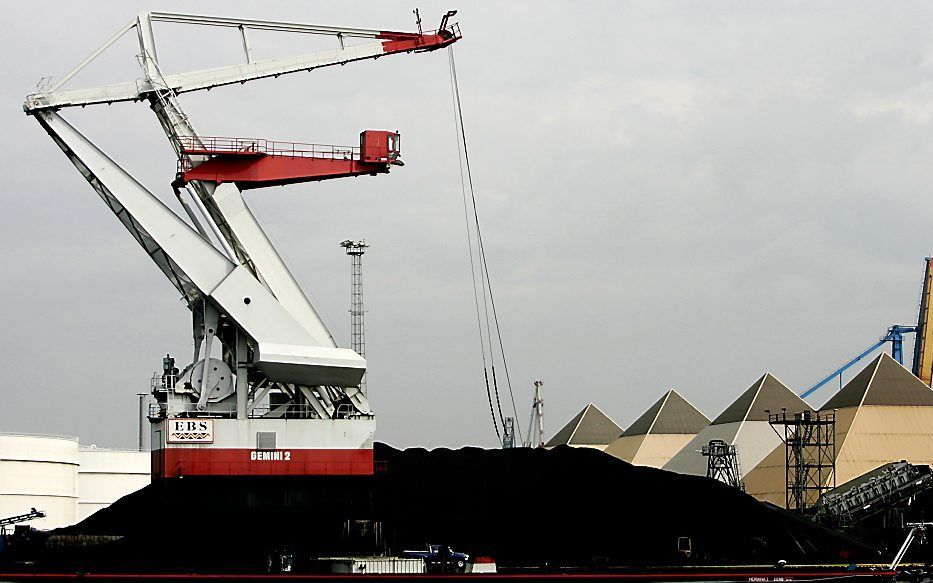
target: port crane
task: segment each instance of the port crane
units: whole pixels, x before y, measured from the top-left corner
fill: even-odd
[[[461,38],[458,25],[449,21],[456,11],[448,11],[436,31],[423,31],[419,14],[416,33],[162,12],[142,12],[58,81],[26,97],[24,111],[35,118],[178,291],[192,313],[193,355],[181,372],[154,377],[153,394],[159,406],[149,413],[153,428],[153,477],[166,477],[197,474],[371,474],[374,415],[359,386],[367,365],[360,354],[339,346],[248,207],[242,193],[248,189],[353,176],[382,174],[401,164],[399,133],[380,130],[363,131],[358,146],[341,147],[241,138],[210,137],[199,134],[179,102],[178,95],[395,54],[429,52],[449,46]],[[144,102],[152,109],[179,161],[172,189],[189,221],[183,219],[60,115],[62,109],[120,102]],[[158,59],[154,22],[237,29],[242,44],[243,62],[210,69],[168,73]],[[67,82],[131,31],[138,37],[140,78],[101,87],[69,89]],[[335,48],[316,53],[263,60],[255,60],[249,38],[253,30],[331,37]]]
[[[905,334],[917,332],[917,326],[893,325],[888,328],[886,333],[870,346],[837,369],[803,392],[800,398],[806,398],[835,378],[840,377],[847,370],[885,344],[891,342],[891,355],[899,364],[903,365],[903,340]]]
[[[899,364],[904,365],[903,342],[905,334],[916,333],[916,338],[911,369],[912,373],[929,386],[933,377],[933,353],[927,349],[927,344],[932,341],[933,329],[930,320],[930,296],[933,289],[933,257],[926,257],[917,324],[912,326],[895,324],[889,327],[885,334],[869,347],[799,395],[806,398],[832,380],[838,377],[841,383],[841,375],[858,362],[888,342],[891,342],[891,355]]]

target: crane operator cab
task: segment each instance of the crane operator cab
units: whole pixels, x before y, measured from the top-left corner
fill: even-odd
[[[400,157],[400,137],[399,133],[379,130],[365,130],[360,135],[360,143],[361,161],[365,163],[382,163],[401,166],[404,165]]]

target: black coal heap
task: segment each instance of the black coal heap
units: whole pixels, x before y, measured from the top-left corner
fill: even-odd
[[[490,450],[474,448],[400,451],[379,443],[374,450],[379,471],[372,477],[318,477],[180,478],[152,484],[58,534],[73,535],[119,535],[125,538],[105,549],[83,550],[70,558],[113,566],[128,561],[137,569],[197,568],[203,570],[261,568],[269,550],[287,547],[298,557],[393,553],[431,543],[446,544],[459,551],[494,557],[500,566],[746,564],[878,561],[877,553],[853,540],[757,500],[714,480],[630,465],[596,450],[574,448]]]

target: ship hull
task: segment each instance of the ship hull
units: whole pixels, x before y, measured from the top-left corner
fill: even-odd
[[[192,476],[364,476],[373,474],[373,437],[375,422],[371,417],[343,419],[294,419],[260,418],[245,419],[173,418],[158,420],[152,424],[152,476],[154,480]]]
[[[343,475],[347,476],[372,475],[374,465],[372,449],[282,449],[263,451],[247,448],[169,448],[152,451],[152,475],[154,479],[194,476],[312,476]]]

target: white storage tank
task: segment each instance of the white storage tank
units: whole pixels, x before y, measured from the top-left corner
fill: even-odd
[[[150,453],[133,450],[119,450],[90,447],[79,447],[78,454],[79,466],[77,480],[78,501],[77,506],[77,521],[80,521],[97,511],[108,506],[117,500],[150,484]]]
[[[77,488],[78,464],[78,439],[73,437],[15,434],[0,434],[0,518],[27,513],[33,508],[46,512],[46,517],[26,523],[36,528],[47,529],[69,525],[76,522],[78,493]]]

